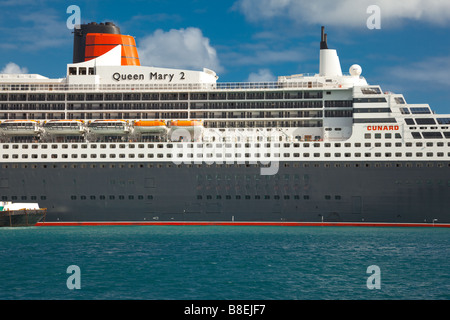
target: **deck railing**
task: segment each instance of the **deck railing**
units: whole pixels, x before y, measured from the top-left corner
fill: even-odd
[[[241,82],[219,83],[201,83],[179,84],[89,84],[30,84],[6,83],[0,84],[0,93],[5,91],[12,92],[18,92],[29,91],[36,92],[41,91],[45,92],[54,91],[91,91],[95,92],[102,91],[158,91],[162,90],[173,91],[187,91],[242,90],[249,90],[286,89],[297,88],[301,89],[316,88],[336,88],[340,87],[337,82],[327,83],[316,81],[304,81],[300,82]]]

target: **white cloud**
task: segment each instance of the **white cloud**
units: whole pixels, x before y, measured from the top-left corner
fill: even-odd
[[[28,73],[28,69],[24,67],[22,68],[20,67],[16,64],[12,62],[10,62],[5,65],[5,66],[0,72],[0,74],[24,74]]]
[[[67,29],[65,17],[60,14],[53,9],[46,8],[32,11],[30,6],[26,6],[23,10],[17,9],[14,13],[8,12],[1,12],[4,21],[7,14],[9,18],[13,18],[17,23],[11,24],[7,22],[0,26],[0,31],[3,37],[1,48],[9,49],[32,50],[37,50],[60,47],[71,44],[73,40],[72,30]]]
[[[397,24],[407,20],[420,21],[425,21],[434,24],[445,25],[450,23],[450,1],[446,0],[344,0],[337,1],[335,0],[323,0],[319,1],[301,0],[237,0],[234,5],[233,8],[243,13],[248,20],[255,22],[260,21],[264,21],[276,18],[289,19],[299,23],[305,22],[312,24],[320,23],[326,25],[353,26],[359,26],[366,27],[366,22],[370,14],[367,13],[367,8],[371,5],[379,5],[381,12],[381,27],[385,24]]]
[[[159,67],[186,68],[202,69],[204,67],[209,68],[215,71],[219,72],[223,71],[218,58],[216,50],[210,44],[210,40],[202,35],[202,31],[197,28],[190,27],[190,28],[176,30],[174,29],[166,32],[160,29],[157,30],[152,34],[138,41],[138,49],[140,60],[142,65],[149,65]]]
[[[404,81],[420,83],[422,86],[426,84],[426,88],[439,86],[448,87],[450,86],[450,78],[449,74],[450,66],[450,57],[446,56],[440,57],[432,57],[419,62],[412,63],[408,65],[394,67],[390,68],[389,72],[391,76],[400,79]]]
[[[248,78],[248,81],[251,82],[265,82],[276,81],[276,78],[269,69],[261,69],[256,73],[251,73]]]
[[[305,55],[301,51],[297,49],[288,49],[280,51],[275,50],[266,48],[259,51],[244,52],[234,53],[234,58],[233,63],[240,65],[255,65],[277,63],[293,62],[297,62],[301,61],[305,59]]]

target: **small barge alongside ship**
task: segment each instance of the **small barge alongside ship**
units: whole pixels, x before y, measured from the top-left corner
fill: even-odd
[[[4,202],[0,202],[0,227],[27,227],[34,226],[38,223],[45,220],[46,210],[45,208],[39,208],[38,204],[32,203],[18,203]]]

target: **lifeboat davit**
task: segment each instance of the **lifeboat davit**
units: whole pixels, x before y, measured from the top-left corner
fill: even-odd
[[[44,128],[46,132],[52,135],[82,135],[85,131],[84,121],[80,120],[50,120],[44,124]]]
[[[126,135],[129,131],[129,126],[127,120],[93,120],[88,126],[89,132],[94,134],[109,135],[113,134],[114,135]]]
[[[0,132],[6,135],[15,136],[32,136],[36,135],[40,132],[39,123],[35,120],[5,120],[0,123]]]
[[[140,133],[163,133],[167,132],[167,128],[166,123],[164,120],[138,120],[134,122],[134,128],[135,132]]]

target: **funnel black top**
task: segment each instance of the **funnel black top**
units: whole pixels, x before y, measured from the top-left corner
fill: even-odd
[[[327,34],[324,33],[324,31],[325,27],[323,25],[321,28],[321,36],[320,49],[328,49],[327,42]]]

